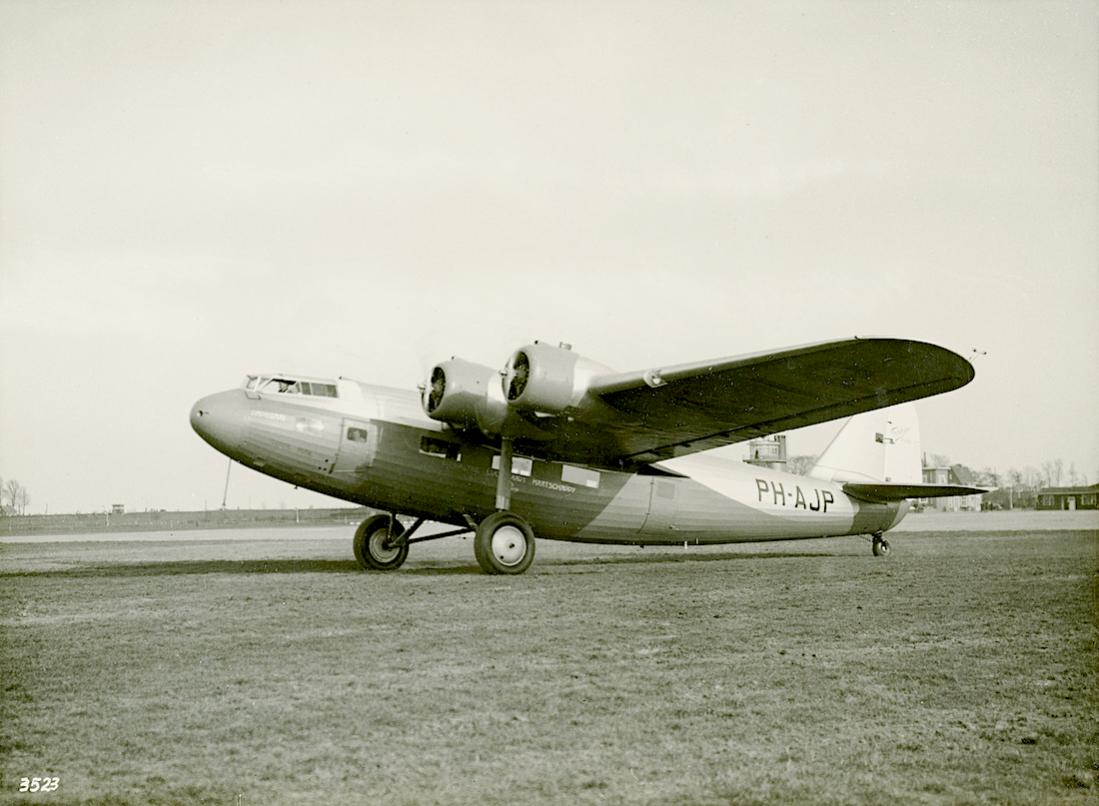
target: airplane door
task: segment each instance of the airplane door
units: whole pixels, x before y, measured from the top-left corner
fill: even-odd
[[[678,514],[678,490],[675,481],[669,478],[651,477],[649,512],[642,527],[642,533],[666,537],[674,528]]]
[[[332,474],[338,476],[350,476],[362,471],[373,464],[378,444],[378,426],[368,421],[345,418],[341,425],[340,441],[336,459],[333,465]]]

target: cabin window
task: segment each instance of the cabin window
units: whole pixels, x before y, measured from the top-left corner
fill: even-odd
[[[316,382],[302,382],[303,394],[315,396],[337,398],[337,389],[335,384]]]
[[[423,454],[447,459],[460,460],[461,456],[459,444],[434,437],[425,436],[421,438],[419,451]]]
[[[512,474],[528,477],[532,476],[533,464],[533,460],[527,457],[512,456]],[[500,467],[500,455],[494,455],[492,461],[492,469],[498,471]]]
[[[600,472],[589,469],[571,466],[563,464],[561,477],[563,482],[596,489],[600,486]]]
[[[348,427],[346,436],[348,441],[355,442],[366,443],[368,440],[368,432],[366,428],[352,427]]]

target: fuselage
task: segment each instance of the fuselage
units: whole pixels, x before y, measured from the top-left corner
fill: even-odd
[[[347,380],[276,384],[265,380],[198,400],[191,412],[192,427],[212,446],[240,463],[283,481],[365,506],[461,526],[478,521],[494,512],[500,451],[423,415],[417,393]],[[907,509],[907,503],[869,503],[847,496],[840,485],[700,453],[652,465],[637,472],[543,460],[518,454],[513,457],[511,510],[528,520],[539,538],[589,542],[633,544],[723,543],[881,533],[898,523]]]

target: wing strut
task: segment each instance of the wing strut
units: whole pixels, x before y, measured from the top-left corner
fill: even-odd
[[[506,510],[510,509],[511,490],[512,486],[511,480],[512,460],[512,437],[501,437],[501,448],[496,493],[496,510]]]

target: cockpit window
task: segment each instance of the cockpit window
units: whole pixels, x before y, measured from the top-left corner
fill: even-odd
[[[249,375],[245,380],[244,388],[248,391],[256,391],[264,393],[296,394],[320,397],[337,398],[338,394],[336,383],[320,381],[304,381],[283,376],[267,377]]]

